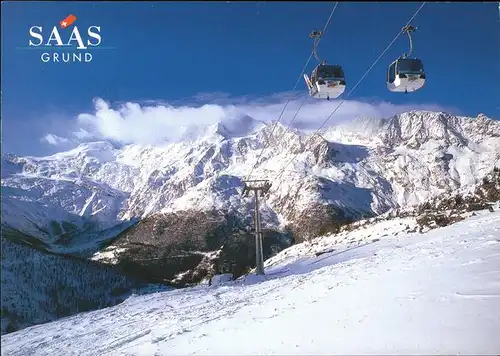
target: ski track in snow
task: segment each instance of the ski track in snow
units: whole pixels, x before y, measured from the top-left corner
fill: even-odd
[[[282,253],[282,261],[266,268],[266,278],[250,275],[238,281],[133,297],[114,307],[76,315],[2,336],[2,355],[178,355],[333,354],[498,354],[500,350],[500,227],[500,212],[480,214],[448,227],[432,230],[424,234],[391,234],[377,241],[361,245],[344,252],[334,251],[315,257],[295,256],[295,261]],[[389,223],[385,222],[378,227],[385,230]]]

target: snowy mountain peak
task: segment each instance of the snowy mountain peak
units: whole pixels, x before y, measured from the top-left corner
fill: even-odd
[[[481,135],[488,136],[498,136],[500,133],[500,123],[483,115],[479,115],[477,119],[454,116],[448,113],[441,112],[419,111],[412,111],[396,115],[389,119],[383,121],[381,132],[382,140],[387,146],[392,147],[400,145],[404,145],[410,148],[417,148],[431,141],[447,146],[453,145],[459,147],[467,146],[469,141],[481,141]]]
[[[493,119],[489,117],[483,113],[480,113],[478,114],[476,119],[479,120],[491,120]]]
[[[110,142],[106,141],[98,141],[94,142],[90,142],[82,143],[72,151],[76,152],[84,152],[88,154],[92,154],[98,152],[104,152],[113,151],[116,149],[115,148]]]
[[[111,142],[105,141],[97,141],[93,142],[86,142],[80,144],[75,148],[66,152],[58,153],[54,155],[47,157],[42,158],[49,159],[54,159],[68,157],[92,157],[98,161],[102,163],[109,161],[114,160],[119,148],[115,148],[115,147]]]
[[[397,146],[403,144],[411,148],[417,148],[431,139],[442,141],[447,144],[465,145],[466,141],[462,135],[457,130],[457,124],[458,118],[442,113],[414,111],[397,115],[388,120],[384,128],[383,139],[384,143],[390,146]]]
[[[247,115],[243,115],[235,119],[230,120],[226,120],[217,124],[217,130],[219,134],[226,138],[231,138],[244,137],[252,134],[263,129],[269,125],[267,123],[255,119]]]
[[[204,126],[191,125],[183,128],[183,133],[177,143],[196,142],[203,142],[216,143],[228,139],[232,139],[244,137],[251,135],[266,127],[267,123],[255,119],[247,115],[239,115],[232,117],[227,117],[215,124]]]

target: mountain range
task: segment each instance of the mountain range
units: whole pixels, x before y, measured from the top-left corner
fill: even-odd
[[[440,196],[471,192],[496,167],[500,167],[500,122],[481,114],[474,118],[457,116],[442,112],[410,111],[385,119],[360,118],[324,129],[316,135],[304,133],[278,123],[263,123],[246,115],[227,123],[189,130],[182,141],[154,146],[134,145],[118,146],[105,141],[83,143],[71,150],[44,157],[2,155],[2,238],[46,253],[95,261],[121,268],[123,273],[153,282],[171,282],[196,283],[227,262],[236,274],[241,274],[253,266],[255,253],[253,231],[253,198],[241,195],[245,179],[268,179],[271,185],[268,195],[262,198],[260,209],[264,233],[264,254],[268,258],[294,243],[339,230],[341,226],[353,221],[379,215],[389,211],[416,207]]]

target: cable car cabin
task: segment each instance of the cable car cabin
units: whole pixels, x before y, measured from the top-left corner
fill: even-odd
[[[413,92],[423,87],[426,81],[426,77],[422,61],[418,59],[399,58],[389,66],[387,78],[387,87],[390,92]]]
[[[311,79],[305,74],[303,75],[309,90],[309,94],[314,98],[323,99],[337,98],[345,91],[345,78],[343,68],[339,65],[332,65],[320,64],[315,68],[311,74]]]

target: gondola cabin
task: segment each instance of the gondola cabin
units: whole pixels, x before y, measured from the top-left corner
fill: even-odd
[[[309,94],[314,98],[321,99],[337,98],[345,91],[345,78],[343,68],[339,65],[335,65],[319,64],[313,71],[310,78],[304,73],[304,77],[309,90]]]
[[[418,59],[400,58],[390,64],[387,75],[387,87],[390,92],[413,92],[421,88],[425,85],[426,77],[422,61]]]

